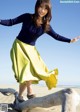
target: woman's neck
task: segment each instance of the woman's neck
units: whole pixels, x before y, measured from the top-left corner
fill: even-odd
[[[38,19],[41,20],[42,20],[42,17],[38,16]]]
[[[37,23],[40,25],[43,23],[42,18],[43,17],[38,17],[37,19]]]

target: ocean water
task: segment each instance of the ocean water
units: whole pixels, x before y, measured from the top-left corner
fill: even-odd
[[[62,87],[69,88],[67,87],[72,88],[80,88],[80,83],[74,83],[76,84],[72,83],[67,83],[69,84],[65,83],[60,83],[62,84],[58,84],[57,87]],[[46,86],[45,82],[41,81],[40,81],[38,85],[41,86]]]
[[[69,82],[71,83],[58,83],[57,86],[58,87],[64,88],[62,87],[69,88],[80,88],[80,83],[73,83]],[[6,81],[5,83],[2,81],[0,81],[0,86],[3,85],[18,85],[18,84],[15,79],[14,81],[12,80],[8,80],[10,81]],[[36,85],[41,86],[45,87],[46,85],[44,81],[40,81],[39,84]]]

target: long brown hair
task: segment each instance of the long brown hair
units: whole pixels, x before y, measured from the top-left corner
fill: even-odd
[[[46,8],[47,8],[48,12],[45,16],[44,18],[43,16],[42,23],[42,24],[44,32],[47,32],[49,29],[50,24],[49,26],[49,24],[51,20],[52,17],[51,12],[51,5],[50,0],[37,0],[36,4],[35,5],[35,12],[33,16],[33,20],[37,27],[38,25],[37,21],[38,17],[38,9],[40,6],[40,5],[44,3]]]

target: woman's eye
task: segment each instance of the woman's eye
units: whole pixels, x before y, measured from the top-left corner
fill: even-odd
[[[39,7],[45,10],[47,10],[47,8],[42,6]]]
[[[43,6],[40,6],[40,8],[43,8]]]

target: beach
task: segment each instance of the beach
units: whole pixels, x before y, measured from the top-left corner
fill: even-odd
[[[35,91],[36,97],[43,97],[43,96],[51,94],[66,88],[70,88],[68,87],[63,87],[65,86],[59,87],[57,87],[50,90],[48,90],[46,86],[33,85],[32,84],[33,88],[34,93]],[[31,112],[61,112],[61,105],[57,105],[52,107],[46,108],[42,108],[38,107],[30,111]],[[14,102],[14,95],[10,94],[12,95],[6,96],[0,93],[0,104],[6,103],[4,104],[9,104]],[[18,91],[18,85],[0,85],[0,88],[4,88],[2,89],[7,88],[12,88]],[[69,87],[72,88],[80,95],[80,88],[74,87]],[[24,94],[24,99],[27,100],[28,100],[26,96],[26,95],[27,94],[25,90],[24,92],[23,96]],[[75,112],[80,112],[80,102],[79,105],[77,107],[77,111]],[[11,109],[10,107],[8,110],[8,112],[16,112],[16,111]]]

